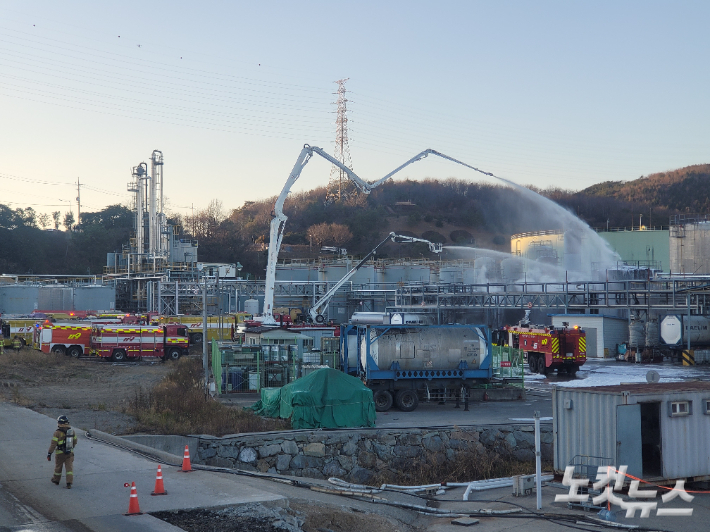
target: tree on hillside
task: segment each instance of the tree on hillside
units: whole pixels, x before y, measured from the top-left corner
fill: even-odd
[[[332,244],[337,246],[341,246],[351,240],[353,236],[347,226],[335,223],[321,223],[309,227],[307,234],[309,238],[320,246],[328,244]]]
[[[46,213],[41,213],[37,218],[38,222],[42,229],[46,229],[46,228],[50,223],[50,216]]]
[[[75,220],[73,213],[73,212],[69,211],[65,213],[63,224],[66,230],[67,231],[71,231],[73,226],[74,226]]]

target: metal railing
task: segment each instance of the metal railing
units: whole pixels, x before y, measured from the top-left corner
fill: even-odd
[[[338,358],[335,354],[312,351],[299,354],[296,345],[245,345],[234,343],[221,342],[216,345],[221,355],[221,372],[212,368],[218,393],[255,393],[266,387],[281,387],[322,367],[335,367]]]

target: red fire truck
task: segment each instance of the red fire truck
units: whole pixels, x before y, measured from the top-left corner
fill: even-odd
[[[83,354],[87,354],[91,352],[91,324],[79,322],[57,323],[46,321],[35,328],[34,343],[37,348],[43,352],[48,353],[65,354],[77,358]]]
[[[122,361],[127,358],[148,357],[160,357],[166,359],[176,360],[181,356],[187,354],[189,341],[187,327],[181,324],[167,324],[163,326],[133,325],[120,324],[122,325],[106,325],[94,326],[91,331],[91,345],[95,354],[102,357],[109,357],[115,361]]]
[[[557,369],[558,373],[564,371],[573,375],[586,362],[586,332],[577,326],[571,327],[565,322],[563,327],[549,327],[522,322],[518,325],[504,327],[508,333],[508,344],[514,348],[522,350],[527,357],[530,370],[534,373],[546,374]]]

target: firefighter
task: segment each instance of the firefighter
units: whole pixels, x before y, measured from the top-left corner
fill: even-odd
[[[74,450],[77,443],[77,437],[74,429],[70,427],[68,418],[64,415],[57,417],[58,429],[54,432],[47,456],[47,460],[51,461],[52,452],[56,450],[55,457],[55,470],[51,482],[59,486],[62,474],[62,468],[64,465],[66,476],[66,488],[70,490],[73,482],[73,472]]]
[[[22,346],[22,343],[20,339],[17,335],[15,335],[12,342],[13,348],[16,352],[19,352]]]

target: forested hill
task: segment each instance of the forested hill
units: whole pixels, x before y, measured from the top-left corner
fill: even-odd
[[[681,169],[653,174],[634,180],[625,182],[617,181],[609,181],[597,184],[581,191],[582,195],[597,197],[611,197],[630,202],[637,202],[674,211],[706,212],[710,211],[710,164],[688,166]]]
[[[505,251],[510,251],[510,235],[519,232],[561,228],[551,209],[543,204],[535,205],[513,189],[496,185],[451,179],[442,181],[391,181],[375,189],[368,196],[351,191],[338,201],[334,201],[325,187],[290,195],[285,203],[286,223],[281,258],[316,258],[322,246],[346,247],[349,254],[365,255],[391,231],[452,245],[472,245]],[[81,227],[73,226],[73,217],[66,217],[61,231],[58,216],[52,221],[37,215],[32,209],[12,209],[0,204],[0,269],[1,273],[74,274],[100,274],[108,252],[119,251],[132,235],[133,215],[127,208],[116,204],[96,213],[83,213]],[[538,191],[576,214],[593,227],[638,227],[640,214],[645,226],[668,226],[669,215],[688,212],[710,212],[710,165],[697,165],[673,171],[655,174],[628,182],[605,182],[577,192],[555,189]],[[199,239],[199,260],[209,262],[242,262],[245,272],[263,279],[266,259],[265,247],[267,243],[275,198],[255,202],[247,201],[238,209],[215,200],[205,209],[187,217],[173,216],[171,221],[182,224],[184,232]],[[430,257],[426,246],[388,244],[377,254],[381,257]]]

